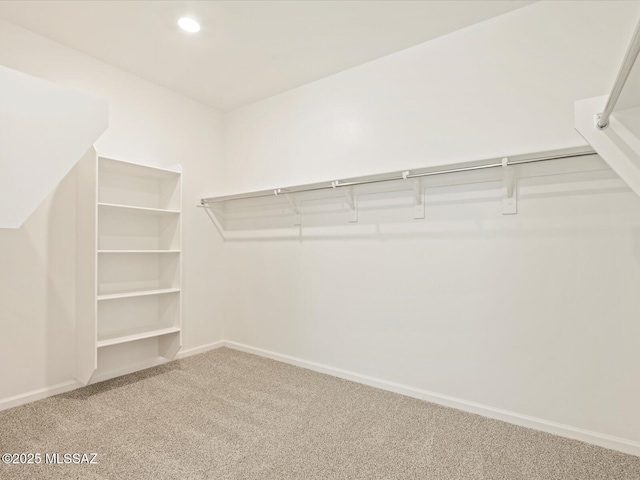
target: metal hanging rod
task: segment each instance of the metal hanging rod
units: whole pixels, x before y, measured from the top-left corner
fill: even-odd
[[[597,118],[596,127],[601,130],[607,128],[609,124],[609,119],[622,92],[626,82],[633,68],[635,62],[640,52],[640,22],[635,31],[617,76],[615,83],[604,110]]]
[[[593,149],[584,149],[577,151],[553,155],[543,156],[503,162],[497,161],[485,164],[435,170],[419,173],[414,173],[406,171],[382,178],[348,181],[334,181],[327,184],[321,184],[300,188],[280,188],[269,191],[263,191],[252,193],[206,198],[201,199],[201,204],[204,205],[232,200],[259,198],[319,191],[373,184],[406,180],[410,179],[465,172],[535,163],[561,159],[585,156],[596,154]]]

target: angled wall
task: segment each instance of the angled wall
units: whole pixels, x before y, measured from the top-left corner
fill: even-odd
[[[108,127],[109,105],[105,100],[25,74],[0,65],[0,165],[0,228],[19,228],[48,195],[52,192],[85,152],[95,143]]]

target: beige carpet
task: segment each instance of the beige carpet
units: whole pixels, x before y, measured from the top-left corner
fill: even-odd
[[[640,458],[450,409],[228,349],[221,349],[0,413],[0,453],[11,452],[72,453],[97,452],[99,465],[0,465],[0,479],[204,479],[416,479],[593,480],[640,479]]]

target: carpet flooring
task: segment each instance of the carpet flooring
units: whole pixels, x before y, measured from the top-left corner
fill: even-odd
[[[0,465],[0,479],[128,479],[293,479],[308,480],[319,479],[548,480],[640,480],[640,458],[444,407],[224,348],[91,386],[0,413],[0,452],[97,453],[97,465],[68,464],[12,465]]]

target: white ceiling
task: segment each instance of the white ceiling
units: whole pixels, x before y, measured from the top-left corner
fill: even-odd
[[[349,68],[533,3],[529,1],[20,1],[0,1],[0,17],[4,19],[199,101],[223,110],[239,107]],[[197,34],[188,34],[180,30],[175,22],[182,16],[190,16],[201,22],[202,30]]]

